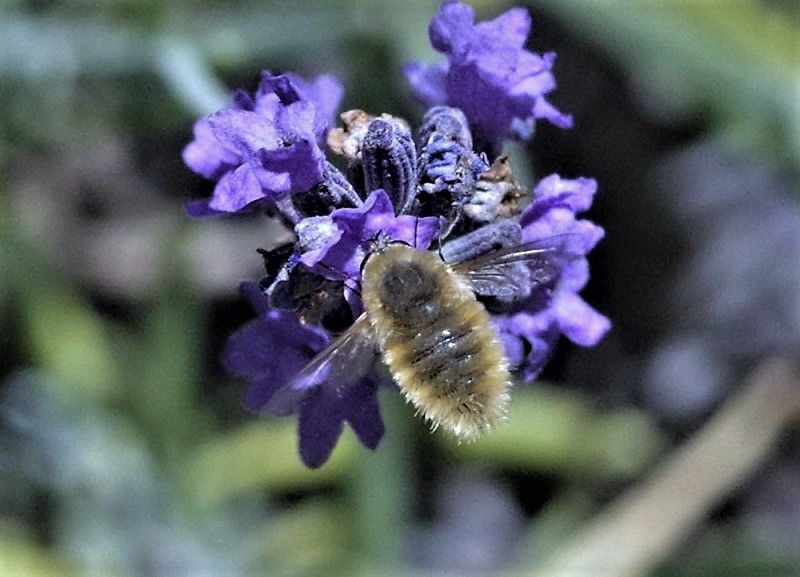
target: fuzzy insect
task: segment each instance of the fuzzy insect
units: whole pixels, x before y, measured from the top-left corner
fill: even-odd
[[[531,288],[518,286],[520,281],[512,268],[522,262],[532,273],[528,280],[538,286],[552,286],[561,268],[555,263],[565,255],[563,238],[544,247],[540,242],[499,249],[463,262],[448,265],[436,253],[394,243],[378,247],[368,255],[362,268],[362,298],[364,312],[347,330],[324,349],[270,401],[271,412],[280,413],[293,404],[302,390],[326,380],[335,381],[340,391],[365,376],[372,366],[375,354],[379,353],[405,397],[432,425],[432,429],[443,428],[460,440],[473,440],[490,429],[505,416],[511,378],[505,351],[494,330],[490,316],[475,294],[486,294],[481,288],[491,285],[493,292],[519,293]]]

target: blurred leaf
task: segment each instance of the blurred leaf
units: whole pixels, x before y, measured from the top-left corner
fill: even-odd
[[[353,525],[351,514],[343,507],[327,501],[315,500],[296,505],[277,516],[270,517],[269,522],[251,536],[254,552],[253,556],[260,566],[269,567],[271,576],[285,576],[328,575],[342,568],[352,556],[355,550],[352,546],[352,535],[349,530]]]
[[[190,283],[185,281],[181,266],[174,264],[181,262],[174,254],[177,250],[165,250],[166,260],[162,266],[162,285],[146,314],[139,353],[138,366],[130,392],[133,405],[147,432],[154,436],[154,441],[169,457],[178,455],[198,438],[202,423],[199,398],[199,369],[201,362],[202,327],[206,324],[205,307],[202,301],[190,292]],[[179,246],[180,230],[163,240],[169,247]]]
[[[199,506],[213,507],[248,492],[263,490],[275,492],[306,489],[340,481],[345,471],[350,469],[360,449],[352,434],[348,430],[343,434],[330,460],[318,470],[311,470],[304,466],[297,451],[297,424],[294,418],[252,421],[228,433],[219,435],[188,454],[181,467],[182,483],[187,495]]]
[[[18,237],[8,223],[0,221],[0,262],[7,277],[13,300],[18,306],[17,322],[21,323],[28,352],[33,362],[53,375],[55,380],[64,382],[75,394],[100,401],[108,401],[117,394],[118,373],[113,350],[109,342],[109,328],[84,299],[59,274],[30,244]]]
[[[501,467],[543,471],[563,475],[587,475],[599,481],[613,481],[630,478],[650,464],[663,448],[665,443],[659,432],[643,415],[632,410],[605,412],[593,410],[590,405],[573,394],[539,383],[535,387],[514,389],[507,420],[490,433],[473,443],[459,444],[445,435],[437,436],[455,456]]]
[[[67,561],[51,551],[34,543],[16,538],[0,535],[0,574],[4,577],[79,577],[79,574],[72,571]]]
[[[113,390],[115,381],[115,368],[111,361],[112,355],[102,321],[75,295],[71,295],[66,291],[57,291],[34,286],[24,298],[22,308],[29,334],[31,351],[39,365],[49,372],[58,380],[62,380],[71,385],[79,394],[106,399]]]

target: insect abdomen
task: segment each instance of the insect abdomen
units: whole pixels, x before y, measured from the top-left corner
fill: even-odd
[[[364,303],[380,342],[384,360],[407,398],[435,427],[442,426],[461,439],[474,438],[489,428],[504,415],[509,377],[503,350],[492,328],[490,317],[474,295],[436,255],[403,247],[390,247],[386,253],[372,255],[365,268]]]

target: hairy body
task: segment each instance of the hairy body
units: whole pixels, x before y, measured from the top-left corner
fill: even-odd
[[[478,301],[469,283],[432,252],[415,250],[404,245],[392,245],[369,256],[364,266],[362,293],[365,310],[383,358],[407,400],[436,427],[442,426],[460,439],[469,440],[482,434],[504,416],[510,378],[504,350],[493,329],[489,314]]]

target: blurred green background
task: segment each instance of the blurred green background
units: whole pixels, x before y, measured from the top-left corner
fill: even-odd
[[[526,2],[534,18],[531,49],[557,52],[555,104],[576,118],[570,132],[540,125],[531,144],[511,147],[518,177],[530,184],[548,173],[596,177],[601,188],[591,218],[607,229],[607,238],[592,256],[592,280],[584,295],[614,322],[614,330],[598,348],[584,351],[563,343],[539,383],[514,388],[509,422],[484,440],[459,446],[428,430],[392,391],[382,391],[387,435],[375,453],[366,452],[347,430],[329,463],[314,472],[298,461],[295,419],[257,420],[240,407],[244,383],[227,378],[217,360],[226,338],[252,316],[236,291],[239,280],[262,274],[256,248],[273,246],[288,235],[276,224],[248,217],[190,222],[182,203],[210,195],[211,186],[182,166],[180,155],[196,118],[224,105],[235,87],[255,88],[260,70],[336,74],[347,90],[343,106],[420,119],[399,69],[406,60],[437,58],[428,45],[427,26],[439,3],[428,0],[219,2],[4,0],[0,9],[0,576],[68,576],[540,575],[791,576],[800,572],[800,386],[790,366],[761,364],[774,356],[797,359],[800,343],[800,8],[794,0],[683,1],[561,0]],[[495,17],[513,3],[473,2],[481,18]]]

